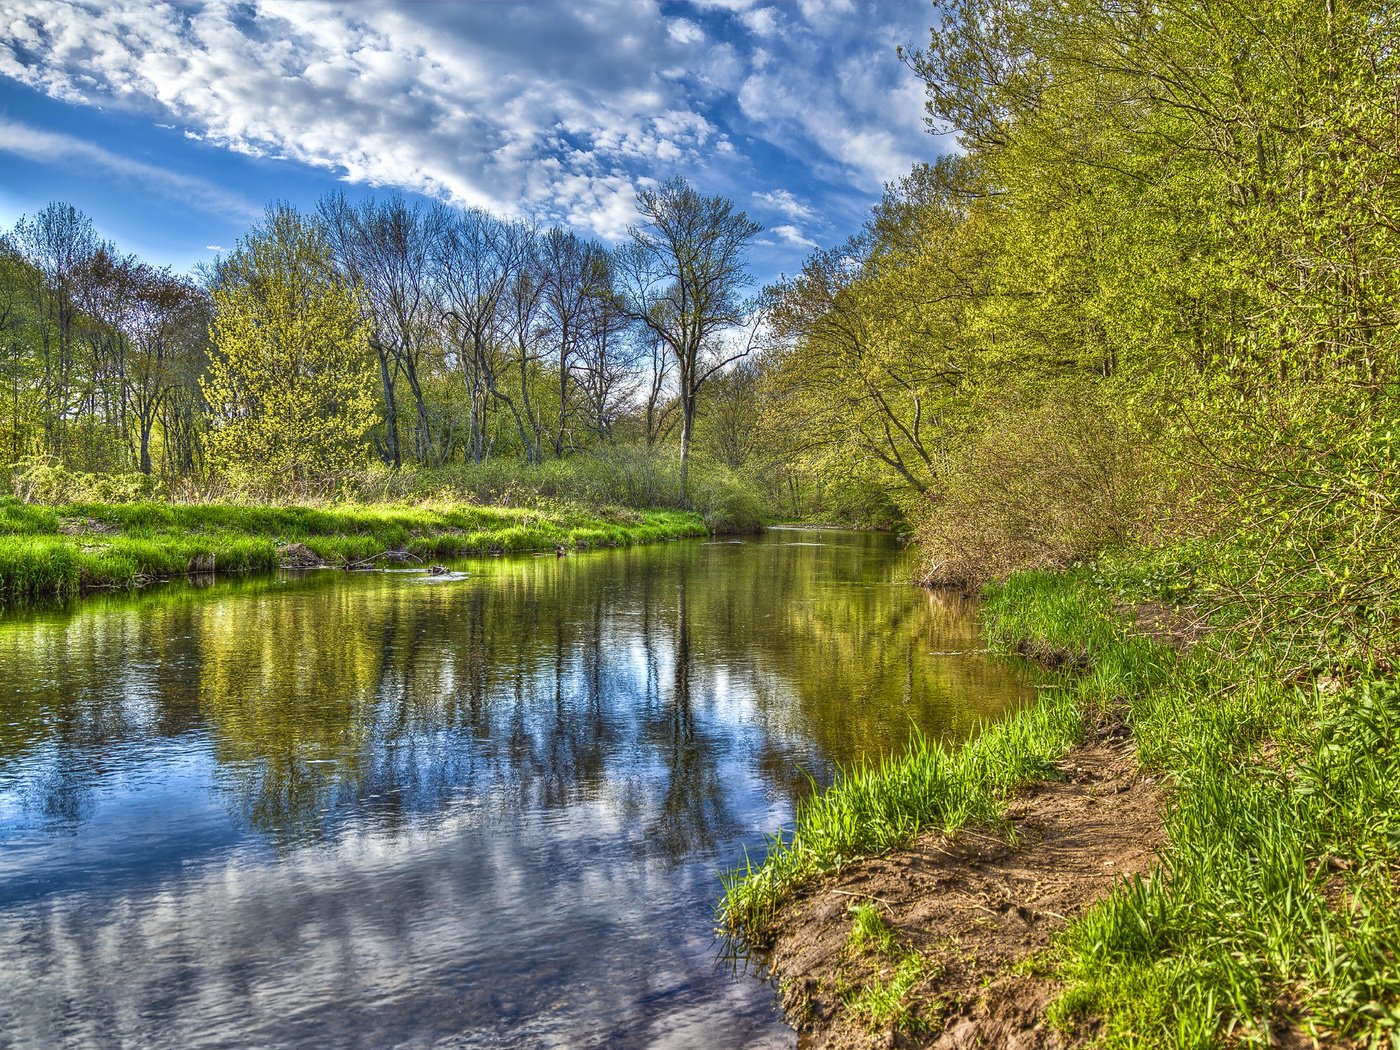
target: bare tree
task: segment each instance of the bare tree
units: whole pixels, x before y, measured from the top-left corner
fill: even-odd
[[[513,396],[499,384],[492,382],[493,397],[509,408],[517,425],[527,462],[537,464],[541,461],[544,429],[541,413],[531,396],[533,368],[546,356],[541,343],[548,330],[543,318],[547,287],[540,237],[534,227],[514,222],[507,227],[507,239],[512,261],[512,273],[506,298],[508,327],[514,367],[518,371],[519,389]]]
[[[705,382],[725,366],[752,351],[753,311],[740,295],[750,281],[745,256],[748,243],[763,228],[722,196],[705,197],[679,177],[637,195],[642,222],[629,229],[630,242],[617,254],[620,308],[633,322],[646,327],[670,353],[676,365],[677,393],[681,415],[681,484],[688,492],[688,462],[698,396]],[[725,333],[750,323],[750,338],[735,343],[724,340]]]
[[[544,298],[553,340],[558,409],[551,440],[555,456],[562,456],[568,444],[569,421],[578,400],[571,393],[571,381],[577,372],[581,377],[585,403],[590,410],[593,427],[601,434],[606,431],[606,403],[613,373],[609,369],[618,356],[610,353],[609,327],[616,321],[616,310],[607,305],[611,290],[611,273],[607,251],[602,246],[556,227],[545,232],[540,245]]]
[[[669,435],[674,426],[674,413],[678,401],[671,395],[668,381],[672,372],[669,356],[663,341],[652,332],[646,331],[643,337],[647,351],[642,355],[648,362],[647,395],[645,400],[643,418],[646,444],[649,451]]]
[[[423,357],[437,320],[435,246],[452,218],[443,206],[408,205],[398,193],[383,201],[367,200],[356,207],[341,192],[323,198],[318,209],[327,226],[337,263],[349,279],[360,287],[372,324],[371,345],[377,354],[385,406],[386,454],[395,467],[402,465],[396,401],[397,377],[402,376],[407,383],[415,410],[414,450],[421,463],[432,457],[431,432],[422,381]]]
[[[31,219],[22,216],[14,229],[11,242],[30,265],[27,293],[37,330],[41,371],[41,410],[49,452],[59,456],[63,450],[63,424],[77,407],[72,401],[76,369],[76,340],[81,319],[74,295],[75,272],[97,251],[98,239],[90,218],[69,204],[51,203]]]
[[[188,377],[187,361],[200,356],[207,337],[208,307],[199,291],[190,281],[170,275],[169,270],[140,265],[128,315],[129,360],[126,375],[127,393],[136,427],[136,438],[139,469],[146,474],[152,473],[151,442],[153,429],[168,401]]]
[[[640,385],[639,371],[644,351],[636,338],[630,338],[627,321],[617,308],[609,291],[612,279],[608,255],[603,255],[604,272],[599,280],[598,293],[587,300],[580,337],[570,363],[588,426],[598,438],[606,442],[612,439],[614,426],[634,402],[634,397]]]
[[[469,396],[469,457],[476,463],[485,459],[489,451],[486,430],[488,401],[499,388],[496,381],[498,348],[505,336],[507,300],[515,268],[514,248],[506,224],[480,209],[471,209],[453,219],[436,242],[434,256],[440,271],[440,305]]]

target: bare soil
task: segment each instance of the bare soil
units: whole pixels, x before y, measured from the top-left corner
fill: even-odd
[[[321,566],[325,563],[317,554],[303,543],[280,544],[276,550],[279,565],[285,568],[313,568]]]
[[[62,534],[68,536],[99,535],[111,535],[118,531],[117,527],[109,523],[102,522],[89,518],[64,518],[59,522],[58,531]]]
[[[786,1016],[800,1032],[800,1047],[924,1046],[948,1050],[978,1047],[1044,1050],[1072,1045],[1088,1032],[1069,1036],[1047,1029],[1042,1016],[1058,988],[1036,971],[1035,956],[1073,916],[1100,899],[1121,879],[1150,874],[1164,839],[1160,816],[1162,785],[1139,770],[1135,747],[1122,725],[1104,725],[1057,766],[1064,778],[1034,786],[1012,801],[1008,816],[1015,830],[1014,841],[974,828],[953,835],[929,834],[904,851],[854,862],[813,886],[784,910],[765,961],[778,984]],[[918,1002],[913,1024],[875,1028],[851,1006],[854,998],[881,970],[880,963],[850,947],[851,910],[863,901],[877,903],[900,943],[922,953],[930,975],[912,995]]]

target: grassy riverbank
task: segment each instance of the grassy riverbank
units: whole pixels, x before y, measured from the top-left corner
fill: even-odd
[[[702,517],[692,512],[562,509],[549,511],[457,505],[430,507],[388,504],[327,507],[157,503],[34,505],[3,497],[0,501],[0,607],[38,600],[71,598],[92,590],[129,588],[193,573],[269,570],[288,560],[301,564],[355,565],[394,551],[419,560],[474,554],[622,545],[705,535]]]
[[[1178,654],[1161,622],[1172,615],[1153,598],[1179,591],[1161,559],[1061,574],[1025,573],[990,593],[984,612],[992,644],[1060,666],[1039,702],[954,751],[923,740],[876,768],[852,771],[800,810],[794,832],[773,845],[765,862],[730,879],[723,915],[730,930],[761,946],[781,927],[785,907],[803,888],[856,857],[907,847],[921,831],[977,824],[1006,831],[1005,808],[1016,787],[1050,776],[1090,722],[1126,723],[1143,767],[1164,780],[1170,794],[1163,818],[1168,839],[1157,875],[1128,883],[1070,923],[1051,950],[1023,961],[1022,969],[1057,981],[1058,994],[1045,1013],[1052,1024],[1072,1031],[1093,1020],[1102,1044],[1113,1047],[1190,1047],[1270,1041],[1301,1030],[1331,1042],[1384,1040],[1400,1029],[1400,977],[1395,968],[1400,926],[1400,687],[1363,666],[1284,681],[1261,648],[1242,650],[1224,630]],[[1130,627],[1131,610],[1145,602],[1154,626],[1155,640]],[[937,981],[910,989],[910,996],[937,997]],[[948,1004],[929,1003],[923,1016],[936,1016]]]

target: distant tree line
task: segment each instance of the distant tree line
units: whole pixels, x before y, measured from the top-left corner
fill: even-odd
[[[704,391],[716,391],[714,438],[736,441],[717,458],[738,466],[746,429],[724,422],[723,413],[746,413],[724,372],[754,349],[761,320],[746,263],[746,248],[761,228],[725,198],[704,196],[678,178],[638,195],[639,221],[624,244],[611,248],[567,230],[394,196],[356,201],[336,192],[307,214],[280,203],[225,256],[192,278],[150,265],[99,238],[87,216],[61,202],[23,219],[0,242],[0,375],[6,396],[0,410],[0,460],[18,464],[38,457],[86,471],[304,484],[370,457],[392,468],[482,464],[496,456],[529,465],[618,446],[674,451],[684,487]]]

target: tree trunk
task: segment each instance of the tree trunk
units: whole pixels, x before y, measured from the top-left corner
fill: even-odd
[[[693,395],[682,393],[682,422],[680,464],[680,482],[683,501],[689,506],[690,498],[688,479],[689,453],[693,428],[695,401]]]
[[[389,366],[389,356],[382,347],[376,346],[380,365],[382,389],[385,401],[385,415],[386,449],[390,463],[397,470],[401,465],[401,456],[398,437],[394,382]]]

